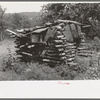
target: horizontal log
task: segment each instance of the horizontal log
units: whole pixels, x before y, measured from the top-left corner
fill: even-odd
[[[67,58],[65,57],[55,57],[47,56],[42,57],[45,59],[49,59],[57,61],[61,61]]]
[[[78,50],[87,50],[89,48],[78,48]]]
[[[76,48],[76,46],[71,46],[67,45],[67,48]]]
[[[78,53],[90,53],[91,54],[95,52],[91,51],[86,51],[80,50],[82,51],[78,51]]]
[[[44,42],[33,42],[33,45],[38,44],[45,44],[46,46],[47,43],[43,41]]]
[[[60,60],[65,60],[66,59],[65,55],[64,57],[61,57]]]
[[[28,46],[28,48],[32,48],[36,46],[35,45],[32,45]]]
[[[78,22],[69,20],[58,20],[57,22],[68,24],[75,24],[81,26],[87,26],[84,24],[82,24]]]
[[[84,56],[88,57],[89,56],[93,56],[90,54],[78,54],[78,56]]]
[[[63,35],[62,34],[62,32],[58,31],[56,31],[56,34],[59,36]]]
[[[22,54],[30,56],[32,56],[34,55],[26,52],[22,52]]]
[[[59,64],[61,62],[57,61],[56,61],[48,59],[44,59],[41,61],[48,63],[49,63],[53,64],[51,63],[55,64]]]
[[[26,46],[27,45],[22,45],[18,48],[22,48]]]
[[[55,57],[47,56],[42,57],[45,59],[49,59],[57,61],[60,61],[60,59]]]
[[[70,46],[68,47],[67,45],[66,49],[76,49],[76,46]]]
[[[15,55],[18,57],[24,57],[21,55]]]
[[[62,28],[59,24],[57,27],[56,25],[56,29],[60,31]]]
[[[75,49],[70,49],[72,50],[69,49],[64,51],[66,53],[71,53],[71,54],[75,53]]]
[[[63,43],[63,40],[52,40],[56,43]]]
[[[73,54],[75,54],[75,50],[74,50],[70,52]]]
[[[75,57],[75,54],[71,54],[73,55],[67,55],[65,56],[70,58],[73,57],[71,58]]]
[[[74,58],[75,60],[75,57],[70,57],[68,58],[67,56],[67,61],[72,59],[72,62]]]
[[[74,46],[74,43],[67,43],[68,46]]]
[[[56,49],[60,52],[65,50],[62,48]]]
[[[55,47],[59,48],[68,46],[66,45],[55,45]]]
[[[53,56],[65,56],[67,54],[65,53],[54,53],[52,54],[48,53],[44,55]]]
[[[64,35],[59,35],[61,36],[56,36],[56,38],[60,39],[64,37]]]
[[[66,37],[62,37],[64,38],[61,38],[61,40],[66,40]]]
[[[65,53],[60,53],[59,55],[61,56],[65,56],[67,54]]]
[[[74,58],[70,58],[66,60],[69,62],[74,61],[76,59]]]
[[[66,64],[69,64],[67,65],[76,66],[77,64],[78,63],[70,62]]]

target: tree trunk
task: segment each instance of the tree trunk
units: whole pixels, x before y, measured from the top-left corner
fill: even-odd
[[[0,40],[2,43],[3,39],[3,35],[1,31],[0,33]]]

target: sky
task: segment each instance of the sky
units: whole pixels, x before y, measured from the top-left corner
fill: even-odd
[[[40,6],[44,6],[43,5],[48,3],[43,3],[39,2],[35,3],[37,2],[0,2],[0,4],[2,8],[6,8],[6,13],[12,13],[25,12],[38,12],[43,8]]]

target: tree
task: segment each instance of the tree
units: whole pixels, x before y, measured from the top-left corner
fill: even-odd
[[[12,16],[12,23],[11,27],[13,27],[13,29],[18,29],[25,28],[29,28],[31,26],[30,21],[25,15],[21,15],[20,13],[14,13]]]
[[[0,5],[0,41],[4,40],[3,39],[3,34],[4,30],[6,27],[6,22],[5,24],[4,16],[6,9],[3,9]]]
[[[100,37],[100,28],[99,30],[100,24],[100,3],[50,3],[48,4],[43,6],[42,13],[43,11],[44,18],[42,18],[46,21],[50,21],[53,22],[58,19],[62,19],[71,20],[77,21],[83,24],[90,24],[91,26],[91,28],[86,30],[87,35],[92,36],[92,37],[96,36]]]

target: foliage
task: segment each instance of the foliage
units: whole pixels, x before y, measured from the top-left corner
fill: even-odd
[[[90,24],[91,26],[91,28],[89,28],[86,30],[84,31],[86,32],[88,36],[92,36],[92,37],[96,36],[100,37],[100,28],[99,30],[100,24],[100,3],[50,3],[46,5],[44,5],[42,10],[44,15],[44,18],[43,19],[47,21],[51,21],[52,22],[58,19],[64,19],[77,21],[82,23],[83,24]],[[90,31],[90,35],[89,33]]]
[[[19,13],[16,13],[12,15],[12,26],[15,30],[16,28],[19,29],[23,28],[27,28],[31,27],[29,19],[25,16],[20,15]]]
[[[12,29],[12,30],[15,29],[27,28],[31,28],[36,26],[43,25],[42,22],[41,16],[41,12],[24,12],[20,13],[6,13],[5,16],[4,16],[7,23],[7,28]]]
[[[5,10],[7,9],[3,9],[0,5],[0,41],[4,40],[3,39],[3,33],[6,26],[6,24],[4,18]]]

